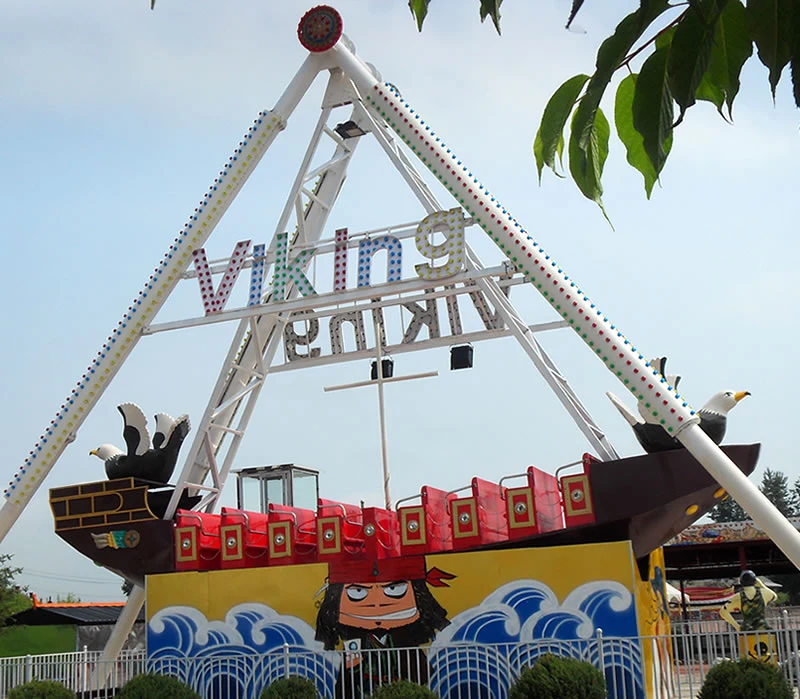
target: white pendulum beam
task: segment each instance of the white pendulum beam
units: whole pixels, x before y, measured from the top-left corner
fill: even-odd
[[[151,322],[173,290],[192,261],[191,250],[202,247],[279,132],[285,128],[286,121],[324,64],[321,54],[309,55],[273,110],[261,111],[190,217],[94,359],[4,491],[5,502],[0,510],[0,541],[2,541],[69,443],[74,440],[77,431],[108,385],[140,339],[142,329]]]
[[[669,433],[681,441],[706,469],[745,509],[796,566],[800,569],[800,532],[791,528],[775,506],[743,475],[732,461],[698,428],[699,418],[686,400],[671,386],[585,293],[546,252],[541,244],[527,232],[411,107],[390,83],[380,84],[365,65],[340,41],[327,51],[359,89],[369,110],[378,118],[383,118],[545,298],[572,327],[606,366]],[[642,246],[642,255],[651,260],[652,254]]]
[[[213,512],[245,432],[282,337],[282,332],[290,314],[281,312],[242,319],[186,459],[164,516],[167,520],[174,515],[181,495],[185,489],[203,490],[207,493],[195,508]],[[278,222],[266,257],[274,256],[275,243],[278,234],[286,230],[292,212],[297,212],[297,226],[291,245],[313,244],[320,239],[324,226],[346,178],[347,168],[360,139],[359,137],[343,140],[326,126],[332,111],[330,104],[345,104],[352,96],[350,85],[342,81],[340,70],[329,79],[322,111]],[[320,147],[322,137],[327,135],[337,143],[334,152],[328,162],[311,169],[311,164]],[[221,456],[225,436],[229,436],[221,467],[216,465],[217,457]],[[205,486],[209,472],[217,482],[212,486]],[[302,194],[310,195],[304,211],[302,205]],[[313,193],[307,190],[308,183],[317,180]],[[292,287],[288,294],[292,298],[298,293]],[[269,293],[262,301],[269,301]]]
[[[95,665],[95,669],[91,678],[89,688],[94,692],[104,689],[108,677],[115,665],[115,661],[119,655],[145,601],[145,588],[138,585],[133,585],[132,589],[108,640],[99,659]]]

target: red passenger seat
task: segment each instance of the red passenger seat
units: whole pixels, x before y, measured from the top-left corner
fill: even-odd
[[[448,503],[456,497],[452,493],[427,486],[421,488],[421,505],[399,507],[397,511],[400,521],[400,547],[403,555],[432,553],[452,549],[450,518],[448,512]]]
[[[249,512],[232,508],[222,507],[220,532],[221,540],[221,568],[226,569],[264,566],[268,564],[268,526],[269,516],[263,513]]]
[[[268,559],[270,565],[285,565],[316,562],[316,554],[317,535],[316,526],[316,513],[311,510],[270,503],[268,507],[269,514],[268,527],[268,534],[269,544]]]
[[[220,568],[220,515],[178,509],[175,519],[175,551],[176,569],[180,571],[191,570],[211,570]]]
[[[450,503],[450,514],[452,526],[453,549],[463,549],[493,543],[507,539],[505,489],[498,484],[475,477],[472,479],[470,487],[471,492],[470,496],[453,499]]]
[[[329,561],[334,557],[339,560],[345,561],[349,558],[361,555],[364,548],[363,515],[360,507],[320,498],[318,502],[317,533],[318,556],[323,560]]]
[[[563,516],[558,478],[533,466],[529,466],[526,472],[527,485],[507,490],[506,495],[508,533],[509,539],[518,539],[563,528]]]

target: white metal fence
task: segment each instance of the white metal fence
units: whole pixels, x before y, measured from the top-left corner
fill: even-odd
[[[83,651],[78,652],[20,656],[0,658],[0,697],[5,698],[9,690],[32,680],[50,680],[60,683],[78,693],[89,691],[95,671],[101,667],[108,670],[108,681],[105,686],[110,688],[121,687],[131,678],[146,671],[146,655],[144,651],[123,651],[118,660],[105,666],[100,663],[101,651]],[[112,696],[112,692],[105,692],[108,696]]]
[[[167,656],[147,659],[142,651],[126,652],[117,661],[102,666],[99,651],[0,658],[0,697],[4,698],[10,689],[32,679],[53,680],[73,689],[79,697],[108,699],[131,678],[145,671],[174,676],[192,686],[204,699],[258,699],[264,687],[282,677],[299,676],[314,680],[321,696],[333,699],[365,699],[381,684],[401,677],[428,686],[442,699],[504,699],[522,669],[547,652],[587,660],[604,672],[610,699],[693,699],[697,695],[710,668],[724,659],[736,659],[750,653],[778,666],[793,688],[800,686],[800,632],[784,619],[781,626],[761,635],[737,633],[717,627],[698,632],[678,624],[671,636],[644,638],[605,638],[602,634],[580,641],[537,641],[526,644],[481,645],[453,643],[425,648],[314,652],[286,647],[264,655],[242,653],[190,658]],[[649,655],[664,671],[645,678],[645,657]]]

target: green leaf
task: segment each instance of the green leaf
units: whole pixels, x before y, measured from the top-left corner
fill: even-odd
[[[534,141],[534,151],[540,183],[543,169],[545,165],[558,174],[555,167],[555,156],[557,151],[560,155],[563,148],[563,130],[568,118],[579,95],[589,76],[580,74],[569,79],[560,86],[552,96],[545,107],[540,125]]]
[[[491,17],[497,32],[499,35],[501,33],[500,26],[500,6],[503,0],[480,0],[480,18],[482,23],[488,15]]]
[[[783,69],[790,60],[792,53],[792,8],[796,4],[795,0],[748,0],[747,9],[750,20],[751,34],[758,50],[758,56],[761,61],[769,70],[769,78],[772,94],[774,100],[777,85],[780,79]]]
[[[572,120],[569,144],[570,172],[584,195],[597,202],[602,207],[600,200],[601,191],[599,180],[594,184],[585,173],[588,164],[592,164],[596,159],[591,150],[597,137],[599,104],[611,78],[648,26],[669,7],[667,0],[640,0],[639,8],[625,17],[617,26],[613,35],[604,40],[598,50],[595,64],[596,70],[590,79],[585,92],[576,109]]]
[[[716,104],[721,114],[721,108],[718,103],[716,93],[721,90],[724,94],[725,102],[728,109],[728,117],[732,119],[732,106],[740,86],[740,75],[743,65],[752,54],[752,42],[747,12],[741,0],[730,0],[717,21],[709,66],[697,95],[698,99],[706,99]]]
[[[795,102],[796,106],[800,107],[800,3],[795,3],[793,10],[793,44],[792,57],[790,62],[793,92]]]
[[[696,89],[695,96],[697,100],[706,101],[713,103],[722,117],[726,119],[722,109],[725,104],[726,98],[725,91],[717,84],[711,80],[707,72]]]
[[[418,27],[418,31],[422,31],[423,24],[427,14],[430,0],[409,0],[409,7],[413,16],[415,17]]]
[[[575,115],[573,119],[569,144],[569,166],[571,175],[582,193],[589,199],[597,203],[608,221],[608,217],[602,203],[602,187],[601,180],[603,169],[608,153],[610,133],[610,126],[602,110],[598,108],[595,112],[595,117],[589,131],[586,149],[580,145],[575,126]]]
[[[639,9],[626,16],[617,26],[613,35],[602,42],[598,51],[595,65],[596,69],[589,82],[585,95],[578,107],[572,128],[578,128],[580,143],[584,148],[594,124],[594,114],[598,107],[604,92],[614,73],[628,54],[634,44],[653,21],[668,8],[667,0],[641,0]]]
[[[800,108],[800,57],[796,52],[791,61],[791,73],[793,88],[793,93],[796,106]]]
[[[642,135],[644,148],[654,168],[656,175],[660,174],[668,154],[667,144],[672,132],[674,114],[672,97],[669,86],[668,71],[669,50],[658,49],[644,63],[636,83],[633,104],[633,127]]]
[[[655,40],[655,48],[658,49],[670,47],[677,27],[676,26],[672,26],[656,35]]]
[[[709,66],[717,19],[728,0],[695,0],[684,13],[677,25],[671,44],[668,63],[669,84],[673,99],[680,106],[679,123],[682,119],[686,110],[696,103],[695,94]]]
[[[644,179],[646,193],[649,200],[654,185],[658,179],[658,175],[644,147],[643,136],[634,128],[633,113],[633,104],[637,75],[631,74],[622,80],[617,89],[614,110],[615,127],[618,135],[626,149],[626,155],[628,163],[640,172]]]

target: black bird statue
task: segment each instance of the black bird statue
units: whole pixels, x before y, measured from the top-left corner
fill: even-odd
[[[117,407],[124,420],[123,436],[127,447],[127,454],[112,444],[105,444],[91,451],[90,455],[96,456],[104,461],[106,473],[109,479],[131,477],[161,484],[167,484],[173,473],[181,446],[190,429],[189,417],[185,415],[175,419],[164,413],[155,415],[156,431],[152,439],[152,447],[146,419],[140,407],[133,403],[123,403]]]
[[[683,448],[681,443],[667,432],[660,424],[649,422],[650,414],[639,404],[640,418],[626,407],[618,397],[609,392],[607,396],[632,428],[637,439],[647,453],[652,453]],[[714,394],[702,408],[697,411],[701,428],[716,444],[720,444],[725,435],[727,422],[727,413],[745,397],[751,395],[747,390],[737,392],[726,390]],[[681,376],[668,376],[664,374],[666,358],[658,358],[650,362],[667,380],[673,387],[677,386]]]

